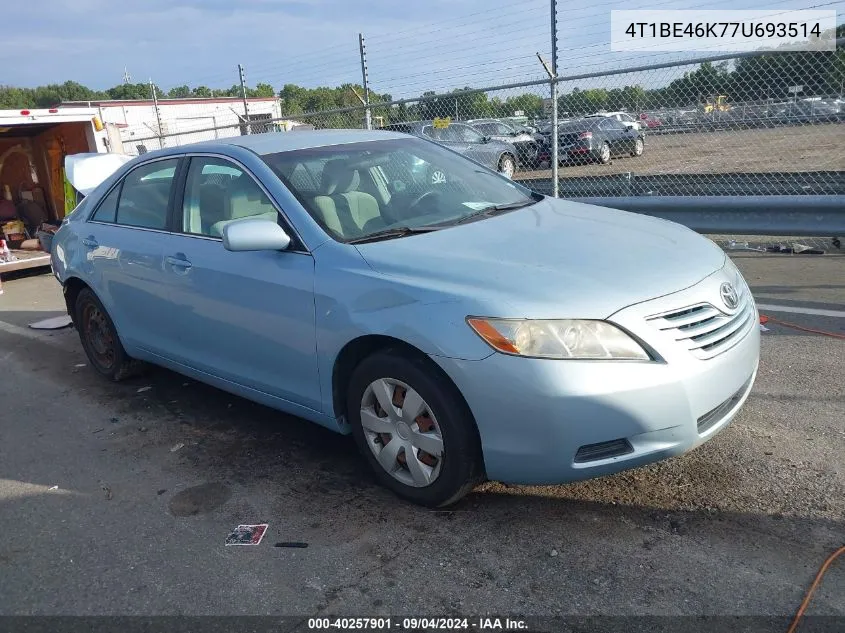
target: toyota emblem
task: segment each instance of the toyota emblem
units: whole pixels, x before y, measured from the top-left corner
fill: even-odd
[[[729,309],[733,309],[737,308],[739,302],[736,290],[731,283],[726,282],[721,284],[720,291],[720,295],[724,303]]]

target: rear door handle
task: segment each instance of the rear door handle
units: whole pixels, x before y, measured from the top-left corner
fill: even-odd
[[[189,269],[193,265],[187,259],[173,256],[168,256],[164,259],[168,265],[185,270]]]
[[[89,237],[80,239],[83,245],[89,248],[97,248],[99,245],[97,241],[93,236],[89,236]]]

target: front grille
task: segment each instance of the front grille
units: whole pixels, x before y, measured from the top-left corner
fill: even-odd
[[[577,451],[574,459],[575,463],[581,463],[601,460],[631,453],[635,450],[628,440],[624,438],[620,438],[615,440],[581,446]]]
[[[654,327],[670,335],[697,357],[701,359],[712,358],[728,350],[742,340],[755,324],[755,313],[753,301],[745,284],[737,284],[738,305],[735,311],[731,313],[723,312],[707,302],[648,317],[647,321]]]
[[[715,408],[697,419],[697,429],[699,434],[704,434],[716,424],[723,419],[726,414],[740,401],[748,388],[751,379],[749,379],[738,391],[725,401]]]

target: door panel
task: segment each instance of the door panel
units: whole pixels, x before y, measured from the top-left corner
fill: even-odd
[[[314,262],[310,254],[292,251],[231,252],[224,248],[220,237],[227,224],[249,217],[275,218],[293,238],[295,233],[283,221],[273,203],[252,175],[236,163],[217,157],[192,157],[188,168],[182,204],[174,214],[177,232],[169,235],[164,250],[165,277],[172,307],[167,319],[171,325],[169,358],[184,365],[319,411],[321,403],[317,372],[314,300]]]
[[[182,364],[319,411],[320,397],[315,349],[316,341],[313,286],[314,272],[313,257],[302,253],[266,251],[256,252],[232,252],[225,250],[220,240],[173,234],[167,237],[165,270],[171,306],[167,319],[172,327],[169,357]]]
[[[94,289],[110,314],[128,351],[140,348],[158,353],[165,351],[168,346],[162,315],[167,313],[169,296],[164,284],[163,245],[168,236],[165,231],[179,160],[174,158],[146,163],[131,171],[99,204],[90,221],[83,225],[81,239],[85,254],[87,271],[95,285]]]
[[[128,352],[137,347],[159,353],[166,349],[167,343],[162,331],[162,315],[168,312],[169,295],[163,283],[164,272],[162,260],[164,233],[134,229],[115,225],[103,225],[90,223],[87,227],[84,243],[87,253],[87,263],[92,279],[96,280],[94,289],[109,313]]]

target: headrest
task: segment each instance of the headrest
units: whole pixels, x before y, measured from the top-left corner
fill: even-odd
[[[320,187],[321,195],[330,195],[338,193],[345,193],[356,190],[360,182],[360,177],[358,171],[349,167],[343,159],[335,159],[325,163],[322,173]]]

